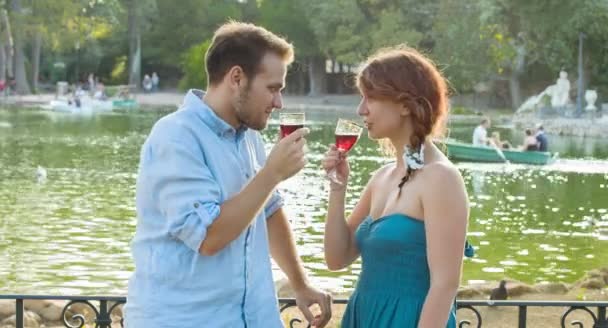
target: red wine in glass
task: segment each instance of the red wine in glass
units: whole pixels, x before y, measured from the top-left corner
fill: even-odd
[[[359,135],[349,134],[337,134],[335,135],[336,141],[336,147],[340,150],[344,152],[348,152],[354,145],[358,139]]]
[[[293,132],[300,128],[302,128],[305,126],[302,124],[280,124],[280,134],[281,138],[283,138],[287,136]]]
[[[304,127],[305,121],[305,113],[292,113],[286,112],[288,113],[280,113],[279,121],[280,129],[280,137],[281,139],[289,135],[298,129]]]
[[[336,128],[335,132],[336,146],[341,152],[345,153],[349,151],[354,146],[362,131],[362,127],[356,123],[348,120],[343,119],[339,119]],[[338,184],[344,184],[338,178],[335,168],[327,172],[327,177],[334,182]]]

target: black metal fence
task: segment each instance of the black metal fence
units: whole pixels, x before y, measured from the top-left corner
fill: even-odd
[[[476,300],[458,300],[457,306],[458,317],[465,316],[470,319],[459,318],[458,327],[490,327],[488,324],[484,325],[484,317],[481,308],[489,308],[496,309],[517,307],[517,324],[512,327],[528,328],[528,310],[547,307],[560,308],[564,309],[560,319],[560,327],[564,328],[569,327],[581,328],[585,327],[596,328],[608,328],[608,318],[607,314],[608,302],[552,301],[498,301]],[[122,311],[121,305],[126,303],[126,297],[74,296],[8,295],[0,295],[0,300],[15,300],[15,327],[20,328],[25,328],[25,300],[56,300],[67,301],[62,310],[60,319],[62,324],[68,328],[80,328],[93,325],[100,328],[123,327]],[[281,298],[279,301],[281,313],[290,308],[297,308],[295,299]],[[309,327],[304,319],[293,318],[286,322],[287,327]],[[586,320],[582,321],[573,319],[575,312],[580,316],[585,316]],[[336,299],[333,304],[347,304],[347,299]],[[73,309],[78,303],[79,311]],[[584,322],[592,324],[586,326]]]

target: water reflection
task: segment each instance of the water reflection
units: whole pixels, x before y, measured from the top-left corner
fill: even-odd
[[[10,123],[11,128],[0,128],[0,260],[0,293],[119,294],[124,294],[128,277],[133,268],[129,250],[129,243],[135,228],[134,188],[139,150],[151,126],[163,113],[101,115],[83,118],[65,117],[37,112],[0,111],[0,121]],[[470,196],[471,215],[469,238],[477,247],[477,257],[465,261],[464,280],[470,282],[501,279],[506,276],[528,282],[553,281],[573,282],[586,271],[608,262],[608,253],[598,251],[607,247],[608,238],[608,143],[593,143],[592,154],[577,141],[573,149],[566,152],[575,155],[543,168],[520,165],[458,163]],[[321,156],[334,138],[335,115],[307,115],[311,131],[309,142],[309,163],[303,171],[280,185],[296,236],[297,245],[306,267],[320,286],[344,292],[352,289],[361,268],[358,262],[339,272],[330,272],[323,263],[322,242],[328,185],[320,168]],[[351,152],[353,175],[347,201],[347,211],[352,210],[369,175],[388,160],[379,154],[376,143],[363,137]],[[278,133],[277,125],[272,124],[264,134],[269,151]],[[42,184],[37,183],[36,172],[38,164],[47,170],[47,182]],[[576,159],[588,156],[596,158],[592,160]],[[457,126],[452,130],[467,129]]]

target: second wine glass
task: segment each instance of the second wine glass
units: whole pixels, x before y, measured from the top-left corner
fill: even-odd
[[[362,126],[350,120],[344,119],[339,119],[336,127],[335,134],[336,146],[338,150],[344,153],[349,152],[358,140],[363,129]],[[336,169],[333,169],[327,173],[327,177],[334,182],[338,184],[343,184],[344,182],[338,179]]]

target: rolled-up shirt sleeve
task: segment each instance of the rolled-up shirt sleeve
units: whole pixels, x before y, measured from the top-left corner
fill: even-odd
[[[279,191],[275,190],[272,194],[268,201],[266,202],[264,210],[266,218],[268,218],[272,216],[275,212],[283,206],[283,198],[280,193]]]
[[[188,147],[188,143],[166,140],[153,144],[152,153],[154,168],[154,174],[147,175],[147,179],[152,179],[153,192],[157,192],[158,207],[166,220],[165,228],[167,233],[172,237],[180,240],[191,249],[197,253],[206,236],[208,228],[220,214],[221,194],[219,186],[204,160],[203,154],[197,154],[195,147]]]

